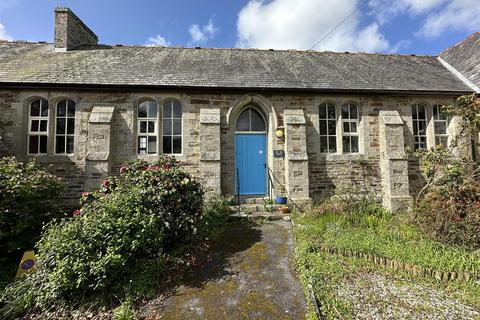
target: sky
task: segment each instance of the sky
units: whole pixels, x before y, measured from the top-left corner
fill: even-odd
[[[101,44],[148,45],[257,48],[268,49],[311,49],[327,51],[369,52],[436,55],[475,32],[480,31],[480,0],[173,0],[0,0],[0,40],[53,41],[54,18],[53,9],[58,6],[70,7],[97,35]]]

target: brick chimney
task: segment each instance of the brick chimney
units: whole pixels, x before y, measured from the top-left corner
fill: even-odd
[[[96,45],[98,42],[98,38],[93,31],[90,30],[69,8],[63,7],[57,7],[55,10],[55,52],[61,52],[70,51],[85,45]]]

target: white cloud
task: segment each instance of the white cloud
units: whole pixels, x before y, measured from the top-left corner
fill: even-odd
[[[398,53],[403,50],[408,48],[411,46],[412,42],[411,40],[400,40],[387,52],[390,53]]]
[[[146,45],[147,46],[167,46],[170,44],[165,38],[160,35],[156,35],[158,36],[148,38]]]
[[[371,10],[370,14],[376,18],[381,24],[389,22],[399,15],[408,14],[416,19],[420,19],[421,26],[419,31],[414,35],[431,38],[440,36],[445,30],[455,30],[471,32],[480,30],[480,6],[478,0],[370,0],[368,4]]]
[[[429,15],[421,29],[419,30],[418,35],[429,37],[437,37],[447,30],[457,30],[470,32],[479,31],[480,29],[480,5],[478,0],[452,0],[449,4],[440,10]]]
[[[189,32],[191,36],[191,43],[203,43],[209,40],[214,38],[216,34],[219,30],[213,23],[212,19],[210,19],[207,25],[202,26],[202,27],[197,24],[192,24],[189,29]]]
[[[237,46],[244,47],[283,49],[310,49],[318,40],[355,10],[356,6],[359,5],[359,0],[321,0],[275,0],[268,2],[261,0],[250,0],[246,6],[240,11],[237,22],[237,29],[238,33]],[[314,48],[320,50],[349,51],[383,51],[389,48],[389,43],[379,30],[379,24],[374,22],[364,28],[360,27],[360,15],[357,13],[351,17],[333,33]]]
[[[0,25],[0,40],[5,40],[12,41],[13,39],[6,31],[6,30],[3,24],[1,22]]]

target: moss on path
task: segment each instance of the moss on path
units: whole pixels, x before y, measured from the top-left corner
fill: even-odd
[[[301,319],[305,317],[306,308],[302,288],[291,267],[290,261],[292,254],[292,239],[289,221],[275,221],[258,226],[241,223],[231,224],[212,247],[207,258],[204,263],[185,274],[179,282],[175,294],[156,304],[148,306],[144,313],[145,319]]]

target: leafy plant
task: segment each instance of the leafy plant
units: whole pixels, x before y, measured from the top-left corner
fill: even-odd
[[[35,242],[40,236],[42,225],[55,217],[59,217],[61,213],[58,206],[59,200],[64,186],[62,180],[41,169],[33,162],[23,163],[19,162],[13,157],[0,158],[0,257],[6,257],[11,253],[27,249],[32,248]]]

